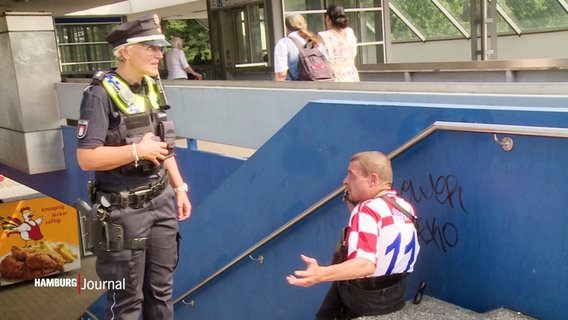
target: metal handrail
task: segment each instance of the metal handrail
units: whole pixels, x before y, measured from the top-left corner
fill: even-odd
[[[427,137],[434,132],[440,130],[484,133],[503,134],[510,134],[547,137],[568,138],[568,128],[523,126],[471,123],[449,122],[443,121],[437,121],[419,133],[414,137],[391,152],[387,155],[391,159],[399,155],[411,147]]]
[[[509,134],[550,137],[568,138],[568,128],[503,125],[437,121],[400,146],[387,155],[391,159],[395,158],[433,133],[439,130],[454,131],[501,134]],[[218,276],[291,227],[311,214],[344,191],[345,187],[341,186],[318,201],[291,220],[246,250],[223,267],[174,300],[174,304],[182,300]]]
[[[174,304],[182,300],[187,296],[194,292],[225,271],[270,241],[274,238],[294,225],[318,209],[343,191],[344,187],[343,186],[329,194],[308,208],[291,220],[258,242],[235,258],[229,263],[185,293],[175,300],[174,299]]]

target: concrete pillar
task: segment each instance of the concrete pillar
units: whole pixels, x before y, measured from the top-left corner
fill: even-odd
[[[65,169],[61,123],[54,84],[61,81],[53,21],[50,13],[36,13],[4,12],[0,19],[0,163],[30,174],[49,172]]]

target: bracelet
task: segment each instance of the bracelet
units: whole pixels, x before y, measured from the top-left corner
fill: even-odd
[[[188,192],[189,190],[189,188],[187,184],[185,183],[183,183],[183,185],[176,187],[174,187],[174,191],[177,192]]]
[[[132,154],[134,158],[134,166],[137,167],[138,167],[138,163],[139,159],[137,152],[136,146],[135,143],[132,143]]]

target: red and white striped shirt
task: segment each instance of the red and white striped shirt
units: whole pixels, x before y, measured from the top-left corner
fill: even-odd
[[[395,207],[381,198],[374,198],[360,203],[354,207],[350,217],[346,240],[348,247],[348,259],[363,257],[375,264],[376,268],[372,277],[408,272],[412,272],[420,249],[417,234],[413,222]],[[402,207],[416,217],[412,205],[405,200],[397,196],[396,190],[386,191],[385,195],[396,201]]]

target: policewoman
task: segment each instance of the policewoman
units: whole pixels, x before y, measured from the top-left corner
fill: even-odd
[[[99,71],[94,75],[92,84],[85,89],[80,109],[77,157],[80,167],[86,171],[94,171],[95,182],[90,184],[91,201],[102,209],[103,214],[100,218],[101,241],[92,249],[97,258],[96,269],[101,281],[124,281],[125,288],[111,289],[107,291],[106,319],[139,319],[140,315],[145,319],[173,319],[172,287],[174,270],[178,260],[178,222],[190,218],[191,204],[187,194],[188,188],[179,171],[174,154],[175,134],[172,121],[167,120],[165,111],[168,107],[161,86],[157,82],[159,60],[163,58],[163,48],[169,45],[162,32],[158,15],[151,15],[143,18],[122,23],[106,36],[106,40],[113,45],[115,55],[118,59],[118,66],[115,71]]]

